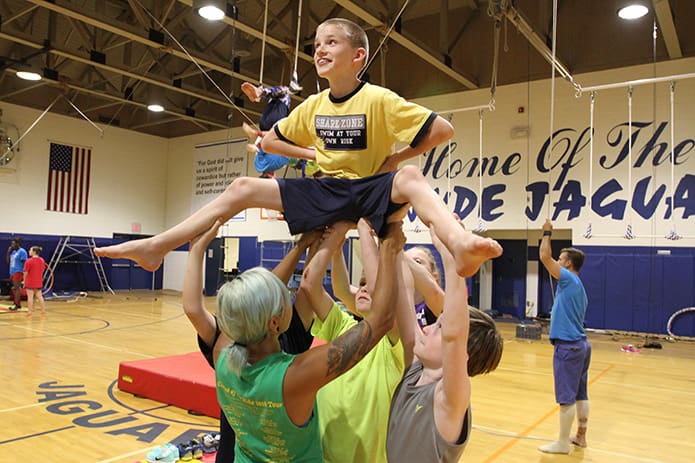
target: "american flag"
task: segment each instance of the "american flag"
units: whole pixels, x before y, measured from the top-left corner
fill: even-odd
[[[47,197],[46,210],[51,211],[81,214],[87,214],[90,181],[91,159],[91,149],[87,148],[56,143],[51,143],[47,190]]]

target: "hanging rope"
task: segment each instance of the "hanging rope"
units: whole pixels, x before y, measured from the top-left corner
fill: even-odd
[[[589,202],[588,200],[589,211],[593,210],[592,209],[593,181],[593,155],[594,141],[593,137],[594,129],[594,116],[595,96],[595,92],[591,92],[590,97],[590,128],[589,163]],[[583,236],[589,240],[592,236],[592,226],[590,221]]]
[[[374,53],[372,55],[367,63],[362,69],[358,75],[358,79],[362,79],[361,78],[373,61],[379,52],[379,51],[385,42],[388,38],[391,32],[395,26],[409,2],[409,0],[406,0],[391,25],[382,39]]]
[[[493,57],[493,63],[491,76],[490,93],[490,104],[491,108],[494,108],[495,97],[497,85],[498,69],[499,53],[499,49],[501,26],[501,19],[496,19],[494,24],[493,43],[494,52]]]
[[[22,139],[36,126],[39,122],[50,110],[54,105],[63,95],[59,94],[49,105],[37,118],[21,136],[15,141],[13,146],[17,146]],[[8,154],[13,151],[10,146],[0,158],[4,164],[7,157],[7,163],[9,163],[12,158],[8,158]]]
[[[632,192],[632,105],[633,87],[628,85],[628,162],[628,192]],[[624,238],[630,240],[635,238],[635,237],[632,231],[632,211],[630,207],[629,210],[628,223]]]
[[[552,46],[552,62],[550,110],[550,132],[548,150],[549,148],[549,158],[551,157],[553,149],[554,116],[555,86],[556,62],[556,41],[557,19],[557,0],[553,0],[553,13]],[[552,189],[552,162],[549,171],[549,185],[547,211],[547,217],[550,217],[551,202],[552,202],[550,197]]]
[[[176,38],[139,0],[135,0],[136,2],[161,30],[165,32],[170,39],[178,46],[187,57],[208,80],[233,108],[240,112],[245,119],[252,125],[255,126],[255,122],[237,105],[234,102],[219,86],[204,68],[200,64]]]
[[[267,33],[267,23],[269,3],[268,0],[265,1],[264,19],[263,36],[262,43],[261,58],[259,82],[262,87],[263,84],[264,62],[266,41]]]
[[[447,143],[448,146],[447,153],[447,205],[449,206],[450,212],[453,212],[453,206],[451,203],[452,194],[451,185],[451,162],[452,152],[451,147],[452,147],[450,138]],[[453,114],[449,114],[448,120],[451,124],[453,119]]]
[[[298,83],[298,75],[297,71],[298,61],[299,46],[300,38],[301,20],[302,10],[302,0],[300,0],[298,7],[298,14],[297,29],[295,46],[294,61],[293,71],[292,76],[292,80]]]
[[[482,157],[483,149],[483,109],[479,109],[479,153],[478,157],[479,167],[479,178],[478,201],[478,223],[476,227],[473,231],[478,232],[484,232],[488,230],[482,219],[483,184],[483,155]]]
[[[670,85],[670,124],[671,162],[670,170],[671,180],[671,215],[672,227],[670,232],[665,237],[666,239],[673,240],[678,240],[682,238],[676,231],[675,218],[675,164],[674,141],[674,129],[675,121],[674,117],[675,97],[675,83],[673,80]]]

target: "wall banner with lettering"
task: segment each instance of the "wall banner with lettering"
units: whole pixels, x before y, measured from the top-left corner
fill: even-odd
[[[220,195],[235,178],[246,175],[247,169],[247,154],[244,148],[247,140],[243,138],[194,146],[193,165],[193,194],[191,202],[191,213],[195,212],[216,197]],[[233,221],[246,221],[246,211],[241,211],[230,220]]]

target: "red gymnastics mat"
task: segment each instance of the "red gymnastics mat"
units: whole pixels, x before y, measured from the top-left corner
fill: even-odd
[[[171,405],[193,412],[219,419],[220,411],[216,396],[214,371],[209,365],[199,351],[187,354],[141,360],[121,362],[119,366],[118,388],[123,391]]]

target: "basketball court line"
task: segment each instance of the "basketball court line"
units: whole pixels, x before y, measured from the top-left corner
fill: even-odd
[[[126,350],[93,342],[77,339],[72,338],[68,335],[64,336],[59,334],[53,333],[49,331],[37,329],[21,325],[12,325],[18,328],[26,329],[25,330],[42,334],[59,337],[66,340],[81,344],[84,344],[89,346],[101,348],[105,350],[109,350],[122,353],[136,355],[145,358],[154,358],[152,355]]]
[[[483,463],[489,463],[495,461],[500,456],[512,447],[522,439],[529,435],[530,433],[551,416],[558,412],[560,406],[554,406],[554,407],[520,433],[494,452],[494,453],[484,460]],[[612,369],[615,366],[611,364],[589,382],[589,385],[592,385]]]

